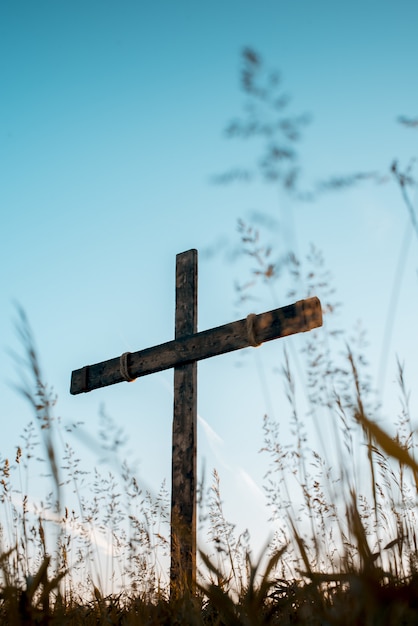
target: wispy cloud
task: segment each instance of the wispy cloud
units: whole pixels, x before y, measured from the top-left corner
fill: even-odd
[[[209,424],[199,413],[198,420],[201,425],[202,426],[209,443],[213,451],[216,452],[216,446],[224,446],[224,441]]]

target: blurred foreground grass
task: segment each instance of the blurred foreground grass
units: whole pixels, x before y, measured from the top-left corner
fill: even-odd
[[[326,409],[338,425],[334,451],[340,465],[334,468],[308,445],[296,398],[296,388],[287,352],[282,369],[294,438],[293,446],[281,444],[278,424],[266,415],[264,423],[264,451],[270,462],[264,486],[277,532],[257,562],[252,555],[248,533],[239,534],[224,517],[219,478],[215,470],[210,488],[201,487],[199,502],[211,547],[200,555],[197,593],[170,598],[166,572],[169,549],[169,498],[164,485],[155,497],[142,489],[126,461],[121,463],[119,479],[111,473],[86,475],[65,436],[67,430],[54,415],[55,398],[43,380],[28,323],[22,312],[18,330],[25,349],[26,382],[20,390],[33,406],[36,418],[25,430],[14,460],[1,459],[0,538],[0,624],[208,624],[227,625],[298,624],[345,625],[418,624],[418,556],[416,530],[418,465],[414,456],[414,436],[403,369],[399,363],[400,415],[396,417],[396,436],[390,436],[378,424],[361,351],[347,348],[337,367],[331,365],[329,353],[313,334],[305,345],[307,389],[311,410]],[[30,497],[32,469],[40,455],[48,468],[51,491],[39,506]],[[117,451],[121,438],[108,419],[104,436],[106,449]],[[354,458],[365,456],[360,481]]]

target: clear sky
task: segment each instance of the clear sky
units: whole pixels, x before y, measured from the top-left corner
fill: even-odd
[[[20,378],[8,351],[20,349],[14,326],[16,300],[25,309],[33,329],[46,379],[58,393],[57,413],[65,423],[80,419],[93,436],[98,433],[100,405],[126,431],[131,457],[139,460],[139,475],[154,491],[170,473],[172,393],[172,371],[75,397],[69,395],[71,369],[170,340],[174,332],[174,255],[190,248],[199,249],[199,330],[289,303],[280,280],[257,301],[236,307],[235,281],[249,279],[248,259],[232,253],[240,246],[235,224],[240,217],[251,222],[258,211],[275,221],[263,231],[279,257],[292,249],[305,258],[311,242],[321,249],[343,307],[337,324],[350,333],[360,319],[369,337],[368,355],[373,384],[381,386],[389,422],[397,403],[395,356],[405,361],[407,381],[413,389],[418,372],[416,331],[418,250],[416,236],[411,237],[399,272],[397,268],[409,219],[397,185],[367,183],[345,192],[323,194],[311,204],[293,200],[272,184],[213,185],[212,177],[236,166],[251,167],[261,155],[260,142],[227,139],[223,132],[229,121],[242,115],[245,96],[240,87],[241,52],[246,45],[256,49],[269,67],[280,70],[292,111],[312,116],[298,148],[307,186],[333,175],[372,170],[387,174],[394,158],[404,166],[417,152],[417,130],[396,122],[399,115],[418,116],[418,5],[415,0],[342,2],[215,0],[210,2],[120,0],[12,1],[0,5],[0,394],[2,405],[1,456],[13,457],[20,433],[32,417],[30,408],[11,386]],[[219,469],[227,513],[240,529],[248,526],[259,543],[267,538],[262,485],[268,461],[258,453],[263,444],[262,419],[267,411],[282,419],[285,439],[287,414],[281,387],[282,346],[274,342],[257,350],[220,357],[199,365],[199,467]],[[98,454],[78,439],[73,442],[89,469],[98,463]],[[302,347],[302,339],[294,338],[285,344],[295,351]],[[312,447],[319,445],[317,433],[308,427]],[[384,327],[392,318],[390,344]],[[401,287],[393,298],[394,280]]]

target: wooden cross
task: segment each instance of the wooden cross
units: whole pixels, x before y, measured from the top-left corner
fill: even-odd
[[[322,325],[322,314],[320,302],[316,297],[306,299],[287,306],[257,315],[251,314],[244,319],[202,332],[197,332],[197,250],[192,249],[176,256],[176,287],[175,340],[159,345],[72,371],[71,394],[78,394],[174,367],[174,398],[172,444],[171,542],[171,560],[170,579],[171,593],[178,596],[186,589],[194,591],[196,574],[196,511],[197,377],[197,361],[250,346],[257,346],[266,341],[313,329]]]

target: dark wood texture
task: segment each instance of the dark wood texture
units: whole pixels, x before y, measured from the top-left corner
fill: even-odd
[[[197,443],[197,362],[194,361],[176,365],[174,369],[174,398],[172,444],[172,482],[171,505],[171,559],[170,582],[171,595],[180,597],[186,588],[194,593],[195,587],[196,559],[196,480],[197,470],[196,465]],[[196,334],[197,330],[197,291],[198,287],[197,258],[197,250],[191,250],[177,256],[176,269],[176,295],[175,336],[176,340]]]
[[[128,360],[129,370],[132,377],[139,377],[170,368],[248,347],[250,343],[245,318],[216,328],[179,337],[166,343],[130,354]],[[301,332],[309,331],[322,325],[322,312],[319,298],[312,297],[256,316],[254,326],[256,336],[259,341],[264,342]],[[120,356],[112,359],[73,371],[71,381],[71,394],[77,394],[124,381],[120,371]]]

